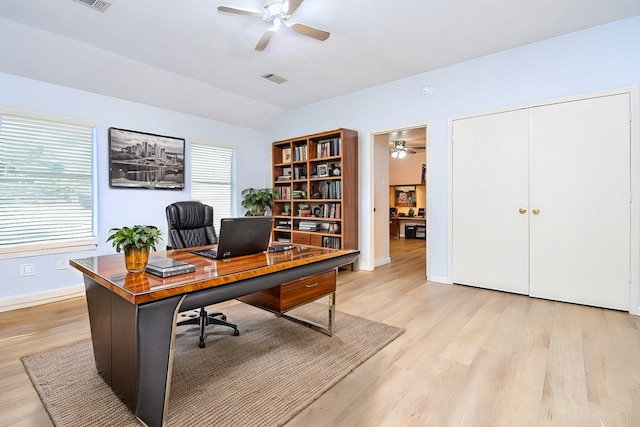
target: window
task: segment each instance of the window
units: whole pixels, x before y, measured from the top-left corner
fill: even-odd
[[[93,157],[94,125],[90,122],[0,108],[0,256],[6,258],[36,252],[59,252],[63,250],[78,250],[95,248],[97,241],[94,231]]]
[[[234,148],[217,146],[202,140],[191,139],[191,199],[200,201],[214,208],[214,224],[218,233],[221,218],[232,216],[232,197],[235,187],[236,150]]]

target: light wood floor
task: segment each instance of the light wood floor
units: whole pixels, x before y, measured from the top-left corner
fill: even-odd
[[[354,371],[291,421],[286,427],[320,426],[640,426],[640,318],[627,313],[550,301],[468,287],[432,283],[425,280],[424,240],[391,240],[392,263],[370,272],[340,272],[336,307],[342,311],[405,328],[405,333]],[[0,426],[51,426],[50,422],[20,362],[21,356],[51,348],[90,336],[84,298],[58,303],[0,314]]]

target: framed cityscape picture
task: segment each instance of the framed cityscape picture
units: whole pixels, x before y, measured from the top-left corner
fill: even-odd
[[[109,182],[111,188],[132,188],[155,189],[182,190],[185,186],[185,139],[110,127],[109,132]]]

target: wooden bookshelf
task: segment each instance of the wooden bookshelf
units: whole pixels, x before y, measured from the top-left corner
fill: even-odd
[[[274,219],[273,242],[285,242],[341,249],[358,249],[358,139],[356,131],[344,129],[330,131],[272,143],[273,187],[281,194],[272,207]]]

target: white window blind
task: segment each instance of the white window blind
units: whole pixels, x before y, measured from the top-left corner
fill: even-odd
[[[0,109],[0,254],[81,246],[95,243],[93,221],[93,180],[92,175],[94,128],[92,124],[71,119],[56,119],[31,113]]]
[[[232,148],[215,146],[205,142],[191,140],[191,195],[193,200],[197,200],[214,208],[214,223],[217,234],[219,231],[220,218],[230,217],[232,213],[232,196],[235,186],[236,150]]]

